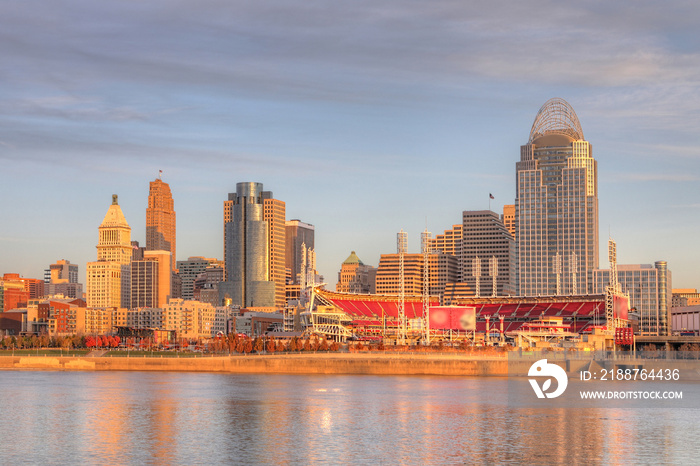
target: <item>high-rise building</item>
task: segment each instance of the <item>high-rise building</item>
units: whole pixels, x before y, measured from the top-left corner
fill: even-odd
[[[598,269],[599,240],[598,231],[597,164],[593,158],[591,144],[585,140],[579,120],[572,107],[562,99],[554,98],[546,102],[540,109],[533,124],[527,144],[521,146],[520,160],[516,165],[515,233],[518,268],[517,283],[520,296],[550,295],[578,295],[592,292],[592,270]]]
[[[87,263],[87,306],[95,308],[118,307],[130,307],[130,264],[132,256],[131,230],[118,203],[118,195],[112,195],[112,203],[99,228],[99,241],[97,247],[97,261]]]
[[[375,294],[376,290],[376,280],[377,268],[363,263],[353,250],[346,260],[342,263],[341,268],[338,274],[338,282],[336,285],[336,291],[341,292],[357,294]]]
[[[224,280],[227,281],[229,280],[229,276],[226,263],[226,259],[228,256],[228,246],[229,242],[228,231],[228,224],[232,221],[233,215],[233,204],[232,195],[233,194],[229,193],[229,199],[224,201],[223,212],[223,239],[224,237],[223,246],[224,268]]]
[[[145,308],[157,308],[159,279],[158,269],[159,263],[155,260],[140,260],[131,262],[131,300],[130,309]]]
[[[145,251],[143,260],[131,262],[131,308],[161,308],[166,305],[171,296],[171,278],[172,274],[171,255],[170,251]]]
[[[44,277],[49,279],[47,283],[45,279],[44,291],[46,296],[52,296],[60,294],[70,298],[82,298],[83,292],[83,285],[78,282],[78,265],[66,260],[58,260],[55,264],[51,264]]]
[[[515,205],[503,205],[503,213],[501,219],[508,232],[512,235],[514,239],[516,238],[515,223]]]
[[[177,261],[178,277],[181,284],[181,297],[185,300],[194,300],[194,286],[196,278],[201,274],[207,271],[208,268],[219,267],[222,265],[221,261],[214,258],[208,258],[197,256],[193,256],[184,261]]]
[[[314,243],[315,229],[313,225],[302,222],[297,219],[286,221],[285,227],[286,233],[286,254],[285,267],[290,270],[290,276],[291,284],[298,284],[302,261],[302,244],[307,248],[315,249]]]
[[[154,251],[158,250],[171,252],[172,261],[171,265],[171,269],[175,270],[176,254],[176,214],[174,210],[174,203],[169,185],[159,178],[150,182],[148,205],[146,212],[146,250]]]
[[[283,308],[285,304],[285,203],[273,198],[272,192],[264,191],[262,183],[246,182],[237,184],[235,193],[230,193],[226,204],[231,211],[224,217],[232,219],[226,224],[225,246],[227,283],[220,289],[231,296],[232,304],[244,307],[274,307]]]
[[[460,263],[461,281],[481,296],[510,296],[515,294],[514,280],[515,268],[515,247],[513,239],[496,212],[488,210],[481,211],[463,211],[461,258]],[[478,279],[479,285],[477,290],[476,284]],[[493,285],[495,281],[496,287],[495,291]]]
[[[442,298],[447,283],[453,283],[458,280],[459,274],[458,259],[452,255],[437,252],[428,254],[428,272],[429,292],[430,296],[438,296]],[[382,295],[394,295],[399,294],[401,288],[400,283],[400,254],[381,254],[379,265],[376,272],[376,293]],[[424,277],[423,273],[425,260],[423,254],[404,254],[404,292],[406,296],[419,296],[423,294]]]
[[[77,264],[72,264],[67,260],[58,260],[56,263],[49,266],[49,277],[50,275],[49,283],[78,283],[78,276],[79,270]]]
[[[140,245],[138,241],[131,241],[132,249],[132,261],[138,261],[143,260],[146,248],[141,246]]]
[[[630,298],[630,307],[635,308],[640,318],[639,327],[641,335],[670,335],[672,288],[671,272],[665,261],[657,261],[653,266],[649,264],[633,265],[617,265],[618,280],[624,293],[628,294]],[[605,293],[610,279],[610,271],[606,269],[597,269],[592,271],[594,285],[593,292],[600,294]]]
[[[453,225],[452,229],[445,230],[443,234],[439,234],[429,240],[428,248],[432,251],[439,251],[456,257],[459,261],[462,254],[462,231],[463,227],[462,223],[457,225]]]
[[[268,241],[269,263],[270,268],[269,279],[275,283],[275,306],[280,309],[286,306],[286,210],[285,202],[271,198],[264,200],[263,216],[268,225]]]
[[[208,302],[216,306],[220,305],[218,290],[218,285],[225,280],[223,279],[224,271],[223,267],[219,266],[210,265],[205,271],[197,275],[194,281],[193,294],[195,301]]]

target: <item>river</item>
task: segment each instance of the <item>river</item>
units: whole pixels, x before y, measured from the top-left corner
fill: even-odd
[[[201,373],[0,371],[1,463],[84,464],[203,464],[207,463],[270,464],[338,463],[345,464],[412,464],[515,463],[546,464],[607,463],[620,464],[695,463],[700,456],[696,430],[700,412],[697,408],[665,409],[643,406],[551,407],[514,403],[508,378],[482,377],[322,375],[238,375]],[[682,386],[688,395],[698,396],[699,384]]]

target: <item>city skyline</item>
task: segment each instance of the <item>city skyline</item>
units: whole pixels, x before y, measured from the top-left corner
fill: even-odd
[[[700,251],[694,246],[700,208],[697,73],[700,63],[694,29],[697,7],[682,5],[672,26],[651,2],[631,11],[614,5],[604,12],[584,7],[532,2],[498,11],[499,6],[438,4],[430,6],[358,3],[354,9],[298,6],[291,10],[273,2],[268,14],[260,6],[205,5],[195,11],[184,6],[169,8],[169,22],[158,22],[165,4],[96,6],[86,3],[65,10],[47,3],[44,7],[56,20],[48,29],[27,5],[13,4],[0,21],[7,39],[1,46],[8,65],[0,93],[0,151],[4,176],[0,187],[6,219],[0,227],[0,271],[40,278],[48,265],[65,258],[80,267],[81,283],[85,283],[85,265],[95,257],[94,235],[111,195],[117,193],[135,239],[145,244],[148,184],[160,170],[171,187],[178,214],[178,261],[197,256],[223,258],[221,200],[240,181],[261,182],[287,204],[287,217],[315,225],[318,271],[330,281],[353,249],[368,264],[377,266],[380,254],[394,253],[396,231],[409,231],[409,252],[420,251],[419,233],[427,226],[435,235],[459,222],[463,210],[485,210],[491,192],[494,212],[515,201],[514,168],[538,108],[551,97],[563,97],[574,107],[595,150],[599,176],[600,238],[615,237],[621,264],[648,264],[663,259],[674,273],[674,288],[698,288]],[[112,35],[88,27],[107,12]],[[548,20],[538,18],[537,6],[552,8]],[[600,252],[600,267],[606,268],[605,250]],[[182,30],[191,41],[176,40]]]

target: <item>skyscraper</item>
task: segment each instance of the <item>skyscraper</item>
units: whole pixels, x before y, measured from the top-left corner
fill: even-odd
[[[154,181],[150,182],[148,205],[146,212],[146,250],[151,251],[159,250],[172,252],[171,269],[175,270],[176,256],[176,214],[174,210],[174,203],[169,185],[159,178]]]
[[[269,265],[270,269],[269,274],[269,279],[275,283],[275,306],[280,309],[285,308],[286,302],[286,203],[280,200],[270,198],[263,201],[263,217],[267,224],[268,228],[268,243]]]
[[[579,120],[573,108],[563,99],[555,98],[546,102],[540,109],[533,124],[527,144],[521,146],[520,160],[516,165],[516,242],[518,271],[517,278],[519,294],[526,296],[584,294],[592,292],[592,270],[598,268],[598,222],[597,167],[590,143],[585,140]]]
[[[428,291],[430,296],[438,296],[442,299],[446,284],[457,282],[459,275],[458,259],[453,255],[440,252],[428,253],[428,275],[429,287]],[[379,264],[376,273],[376,293],[380,295],[395,295],[400,293],[400,253],[381,254]],[[423,294],[424,274],[425,259],[423,254],[404,254],[404,291],[406,296],[419,296]]]
[[[99,239],[97,247],[97,261],[87,263],[87,306],[92,307],[130,307],[130,264],[132,255],[131,230],[118,203],[118,195],[112,195],[112,203],[99,228]]]
[[[515,294],[513,282],[515,255],[514,241],[497,213],[489,210],[482,211],[463,211],[461,255],[460,263],[461,271],[461,281],[468,284],[471,290],[480,296],[509,296]],[[479,283],[477,291],[477,278]],[[494,290],[494,282],[497,288]]]
[[[301,270],[302,256],[302,244],[307,248],[314,249],[315,233],[315,226],[305,223],[297,219],[294,219],[286,222],[285,226],[286,234],[286,254],[285,267],[290,269],[291,281],[294,285],[299,283],[298,276]]]
[[[225,205],[225,218],[231,218],[225,225],[225,258],[227,282],[220,290],[229,293],[233,304],[245,307],[284,307],[285,301],[285,203],[273,198],[272,192],[264,191],[262,183],[246,182],[237,184],[235,193],[230,193]]]
[[[146,308],[155,307],[160,308],[164,307],[172,296],[171,287],[172,283],[171,279],[172,275],[171,254],[169,251],[157,251],[145,251],[143,260],[131,261],[131,308]]]
[[[502,222],[511,235],[515,238],[515,205],[503,205],[503,213],[501,217]]]

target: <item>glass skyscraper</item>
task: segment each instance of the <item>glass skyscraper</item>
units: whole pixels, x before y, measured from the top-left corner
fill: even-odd
[[[563,99],[555,98],[546,102],[539,110],[532,127],[528,143],[522,146],[520,160],[516,165],[516,251],[518,263],[517,286],[520,296],[579,295],[592,292],[592,270],[598,268],[599,243],[598,230],[597,165],[593,158],[591,144],[585,140],[577,115],[571,106]]]
[[[236,184],[236,193],[230,193],[225,206],[225,230],[225,265],[228,278],[222,289],[231,296],[232,304],[244,307],[284,307],[285,301],[285,207],[284,202],[274,199],[271,191],[263,191],[263,183],[245,182]]]

